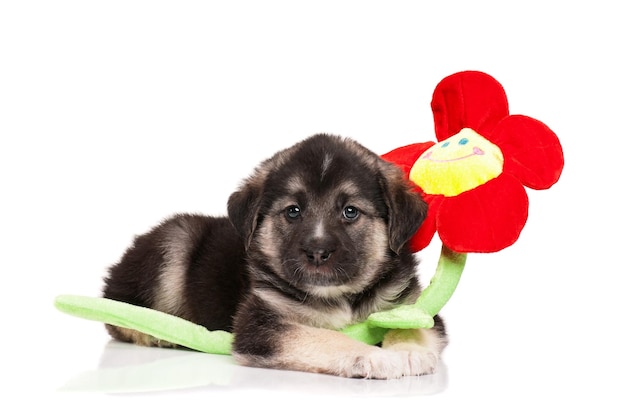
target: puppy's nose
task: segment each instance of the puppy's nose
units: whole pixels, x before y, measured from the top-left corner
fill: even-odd
[[[327,261],[332,255],[332,251],[327,249],[315,248],[317,249],[311,249],[305,250],[306,255],[309,263],[314,265],[319,266]]]

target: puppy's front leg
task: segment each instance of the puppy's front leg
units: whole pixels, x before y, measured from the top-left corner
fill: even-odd
[[[233,354],[239,363],[244,365],[303,371],[358,378],[390,379],[410,375],[417,375],[433,371],[429,363],[424,363],[421,352],[401,349],[383,349],[356,341],[336,331],[291,323],[283,326],[280,334],[274,333],[280,337],[274,340],[272,351],[264,348],[265,354],[251,354],[241,350],[237,345],[244,345],[247,341],[236,342]]]

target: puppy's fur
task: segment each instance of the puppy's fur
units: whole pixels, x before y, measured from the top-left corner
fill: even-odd
[[[434,329],[390,330],[381,347],[365,345],[334,330],[363,320],[372,313],[415,301],[420,293],[415,257],[405,244],[418,228],[426,214],[426,204],[412,191],[399,170],[353,140],[327,135],[316,135],[278,153],[261,164],[228,200],[228,218],[193,215],[177,215],[165,221],[146,234],[138,237],[105,279],[104,296],[176,315],[204,326],[210,330],[225,330],[234,332],[233,356],[243,365],[316,372],[343,376],[387,379],[433,372],[447,340],[443,323],[437,316]],[[143,345],[166,345],[162,342],[137,331],[106,325],[113,338]]]

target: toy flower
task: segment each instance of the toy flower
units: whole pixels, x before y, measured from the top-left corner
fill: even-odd
[[[562,150],[557,136],[542,122],[526,116],[509,114],[507,98],[503,88],[494,78],[482,72],[466,71],[445,77],[435,88],[431,105],[434,114],[435,132],[438,143],[429,142],[410,145],[393,150],[381,157],[397,164],[402,168],[429,205],[429,213],[423,225],[410,242],[412,249],[417,252],[427,246],[436,232],[446,247],[457,253],[482,252],[495,252],[512,245],[518,238],[528,216],[528,198],[524,186],[535,189],[547,189],[559,179],[564,163]]]

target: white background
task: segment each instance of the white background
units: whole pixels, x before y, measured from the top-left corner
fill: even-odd
[[[227,2],[149,1],[8,1],[0,4],[0,309],[1,315],[0,377],[4,385],[0,406],[27,412],[32,407],[68,414],[198,412],[205,414],[234,410],[267,413],[374,412],[429,414],[566,414],[572,411],[605,415],[625,413],[624,392],[624,210],[625,25],[619,1],[452,2],[290,1]],[[98,296],[107,266],[116,261],[132,239],[175,211],[223,215],[229,194],[260,160],[314,133],[327,132],[353,137],[378,153],[434,138],[430,100],[435,85],[444,77],[461,70],[482,70],[504,84],[512,113],[530,115],[549,125],[561,138],[566,162],[561,180],[548,191],[530,191],[530,216],[520,239],[510,248],[488,255],[471,254],[457,292],[442,312],[448,323],[451,340],[440,375],[389,382],[339,379],[325,376],[239,368],[227,357],[196,353],[166,352],[111,344],[101,324],[64,315],[52,307],[54,296],[64,293]],[[425,279],[431,274],[439,251],[436,247],[423,252]]]

